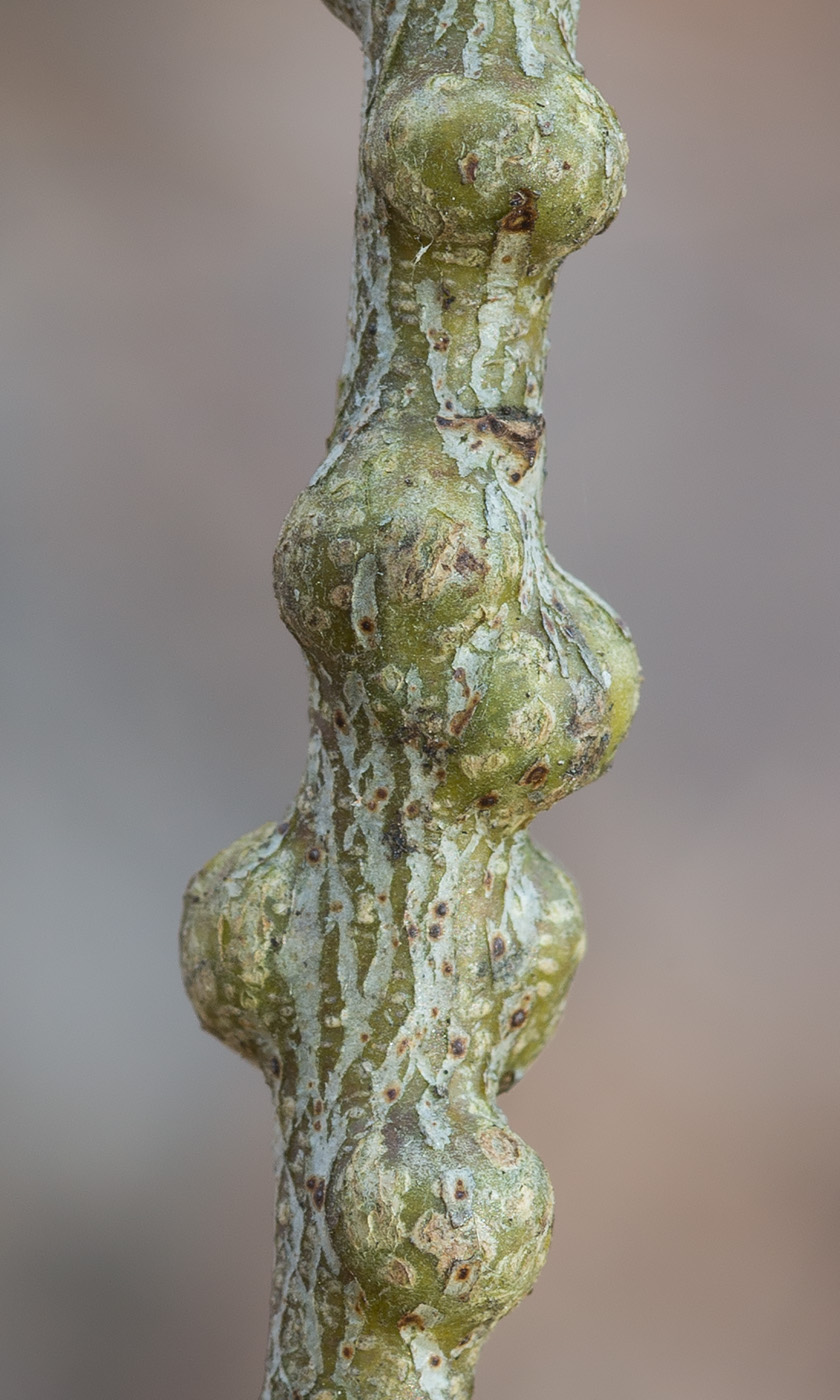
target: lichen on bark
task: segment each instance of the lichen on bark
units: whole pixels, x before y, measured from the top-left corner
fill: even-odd
[[[573,884],[525,833],[531,818],[604,771],[637,706],[639,670],[629,634],[609,606],[556,565],[545,549],[539,501],[545,461],[542,391],[551,293],[560,261],[611,222],[622,196],[627,149],[613,112],[587,81],[575,57],[576,0],[326,0],[363,40],[366,70],[350,333],[329,455],[286,519],[274,561],[280,615],[304,648],[311,674],[311,739],[306,772],[290,817],[243,837],[195,876],[187,890],[181,940],[185,984],[204,1027],[260,1066],[274,1094],[277,1123],[276,1257],[265,1400],[467,1400],[479,1348],[490,1328],[530,1290],[546,1255],[554,1212],[551,1186],[540,1159],[508,1126],[495,1097],[517,1080],[556,1027],[585,939]]]

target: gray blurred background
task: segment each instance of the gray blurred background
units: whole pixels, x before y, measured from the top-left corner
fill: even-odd
[[[175,941],[183,883],[221,845],[283,811],[296,790],[306,736],[303,661],[276,616],[269,575],[274,540],[290,503],[322,458],[344,338],[361,68],[354,37],[313,0],[0,0],[0,413],[2,417],[3,942],[0,987],[0,1395],[3,1400],[247,1400],[260,1390],[273,1222],[269,1100],[258,1073],[201,1033],[180,987]],[[577,877],[587,909],[591,945],[559,1036],[506,1105],[515,1126],[546,1158],[558,1195],[558,1225],[550,1261],[534,1295],[488,1342],[476,1400],[836,1400],[840,1390],[838,643],[838,150],[840,13],[830,0],[585,0],[579,54],[631,136],[630,192],[618,224],[561,270],[549,381],[549,541],[563,564],[606,595],[631,623],[648,675],[640,714],[610,776],[537,823],[536,835]]]

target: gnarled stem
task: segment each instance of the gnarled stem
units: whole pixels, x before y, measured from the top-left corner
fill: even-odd
[[[572,883],[525,835],[533,815],[602,773],[634,715],[639,681],[636,655],[623,624],[598,597],[562,571],[545,551],[539,507],[544,465],[543,381],[550,296],[560,261],[613,219],[623,190],[626,147],[613,113],[586,80],[574,56],[577,0],[326,0],[363,40],[367,75],[356,226],[357,246],[348,347],[328,457],[287,518],[275,556],[280,615],[305,649],[311,673],[311,743],[305,776],[290,819],[245,836],[193,878],[186,896],[181,948],[187,988],[204,1026],[261,1066],[274,1094],[277,1118],[276,1262],[265,1400],[467,1400],[482,1338],[531,1289],[548,1247],[554,1200],[542,1162],[510,1129],[494,1100],[521,1075],[556,1026],[584,941]]]

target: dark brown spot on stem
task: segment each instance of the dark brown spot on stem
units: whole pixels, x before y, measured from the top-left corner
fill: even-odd
[[[458,161],[458,166],[461,180],[463,184],[474,184],[480,163],[478,154],[471,152]]]
[[[490,566],[484,561],[480,560],[464,546],[458,552],[455,561],[455,571],[464,578],[470,574],[487,575]]]
[[[503,407],[475,418],[457,415],[450,418],[439,416],[435,420],[439,428],[457,431],[471,431],[483,436],[491,435],[502,443],[506,450],[518,458],[518,466],[511,467],[508,472],[509,479],[519,481],[534,464],[545,429],[545,421],[542,415],[527,416],[519,408],[506,411]]]
[[[510,211],[501,221],[500,228],[509,233],[529,233],[533,231],[537,220],[537,209],[536,202],[539,197],[538,193],[526,188],[518,190],[511,196],[510,203],[511,207]]]
[[[474,692],[465,708],[457,712],[453,717],[449,725],[450,733],[456,737],[460,737],[473,715],[482,697],[480,692]]]
[[[537,788],[544,784],[549,774],[549,766],[545,763],[540,762],[534,764],[525,773],[519,781],[521,785]]]
[[[408,854],[415,852],[417,848],[415,844],[409,841],[407,837],[401,821],[397,819],[383,831],[383,839],[388,849],[391,860],[395,862]]]
[[[323,1177],[310,1176],[306,1182],[306,1187],[311,1196],[314,1207],[319,1211],[323,1209],[325,1197],[326,1182]]]

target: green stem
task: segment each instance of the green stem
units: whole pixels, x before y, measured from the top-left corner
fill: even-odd
[[[195,877],[187,892],[181,944],[186,985],[204,1026],[260,1065],[274,1093],[278,1126],[275,1278],[265,1400],[467,1400],[479,1347],[490,1328],[530,1290],[547,1253],[553,1210],[551,1186],[540,1160],[508,1127],[495,1097],[518,1079],[556,1027],[585,940],[572,882],[524,834],[533,815],[602,773],[630,722],[638,699],[638,663],[626,629],[602,601],[558,568],[544,548],[539,507],[545,455],[542,395],[550,299],[559,262],[612,219],[622,194],[626,149],[614,116],[574,60],[576,0],[327,0],[363,39],[367,70],[350,337],[328,457],[285,521],[274,564],[279,610],[306,653],[312,675],[310,760],[291,817],[239,840]]]

